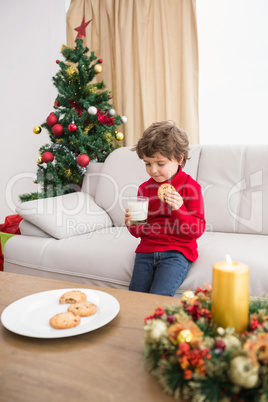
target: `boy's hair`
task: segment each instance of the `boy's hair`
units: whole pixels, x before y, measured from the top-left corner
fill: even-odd
[[[170,160],[175,159],[179,162],[183,154],[183,160],[180,166],[184,167],[186,162],[188,158],[189,146],[189,141],[186,133],[182,129],[178,128],[174,122],[169,120],[170,121],[165,121],[153,123],[144,131],[143,135],[136,145],[132,150],[136,151],[140,159],[142,159],[147,156],[148,157],[153,157],[156,153],[160,153],[166,157]]]

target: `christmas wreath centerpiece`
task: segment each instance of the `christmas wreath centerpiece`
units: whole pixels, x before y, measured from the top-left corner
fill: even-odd
[[[173,395],[177,399],[182,398],[193,401],[219,401],[223,402],[234,401],[268,401],[268,298],[251,298],[249,305],[249,321],[247,330],[239,335],[234,329],[217,327],[212,318],[211,311],[211,287],[207,286],[203,289],[197,288],[195,292],[188,291],[183,294],[179,304],[156,308],[153,314],[145,318],[145,337],[144,368],[157,377],[166,392]]]

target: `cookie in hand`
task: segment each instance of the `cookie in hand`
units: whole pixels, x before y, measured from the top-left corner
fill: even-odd
[[[163,183],[158,189],[158,193],[157,194],[159,198],[162,202],[166,202],[165,197],[168,192],[176,191],[176,189],[172,185],[167,183]]]

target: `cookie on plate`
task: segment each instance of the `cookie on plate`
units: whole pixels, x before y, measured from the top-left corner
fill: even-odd
[[[78,303],[82,303],[86,301],[86,294],[81,291],[77,290],[73,290],[65,293],[60,297],[59,303],[62,304],[69,304]]]
[[[82,317],[87,317],[93,315],[97,312],[97,306],[93,304],[88,302],[83,302],[85,303],[79,303],[71,304],[68,309],[68,311],[74,313],[72,314],[78,315]]]
[[[159,198],[162,202],[166,202],[165,199],[166,193],[169,192],[176,191],[176,189],[172,185],[167,183],[163,183],[158,189],[158,193],[157,194]]]
[[[76,326],[80,323],[81,319],[81,317],[70,312],[62,312],[64,313],[59,313],[54,316],[50,319],[50,326],[56,329],[65,329],[72,328]]]

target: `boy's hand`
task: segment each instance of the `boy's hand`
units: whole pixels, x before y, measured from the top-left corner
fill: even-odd
[[[130,212],[129,214],[129,209],[126,209],[125,212],[125,222],[126,226],[130,226],[131,216]]]
[[[165,196],[165,200],[170,206],[172,210],[177,210],[182,206],[183,202],[183,200],[179,193],[177,192],[171,191],[173,192],[167,192]]]

